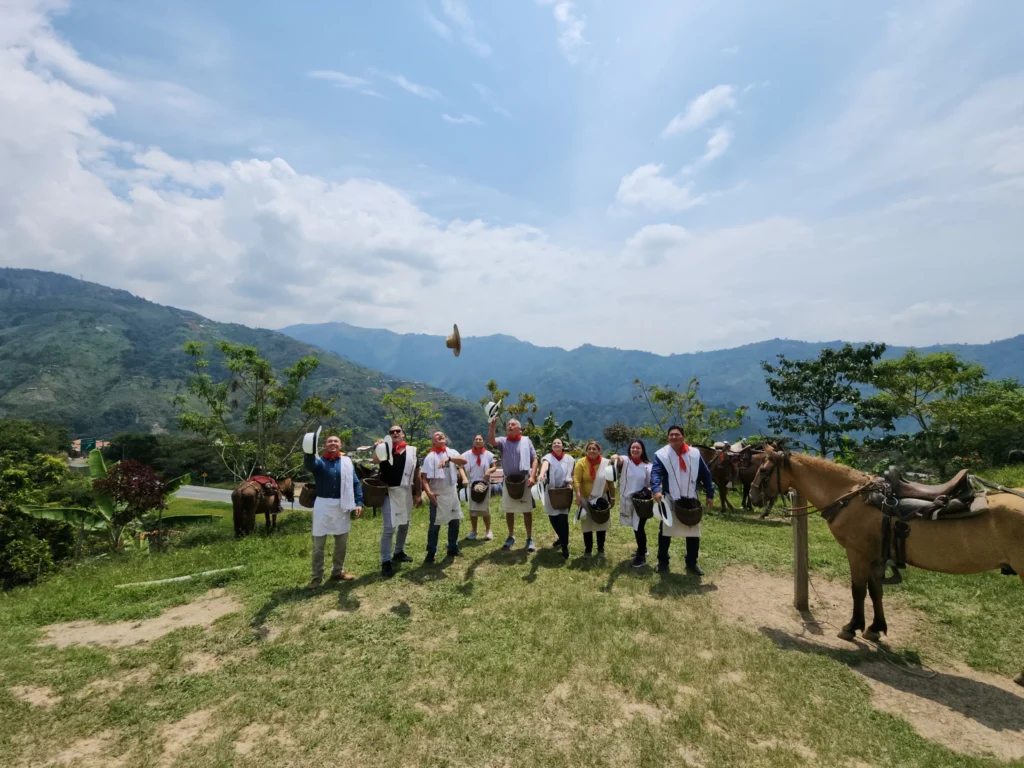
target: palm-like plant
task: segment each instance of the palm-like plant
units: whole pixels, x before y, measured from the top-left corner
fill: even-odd
[[[94,493],[95,508],[64,508],[37,506],[21,506],[22,513],[35,518],[54,520],[68,523],[77,529],[79,537],[77,550],[81,550],[81,540],[84,533],[101,533],[107,537],[111,551],[120,550],[124,543],[126,531],[135,523],[141,523],[145,529],[156,529],[159,546],[164,528],[169,525],[187,525],[213,521],[213,515],[195,516],[178,515],[165,517],[163,513],[168,499],[191,479],[187,474],[164,482],[146,465],[130,460],[106,466],[99,449],[89,453],[89,471]]]

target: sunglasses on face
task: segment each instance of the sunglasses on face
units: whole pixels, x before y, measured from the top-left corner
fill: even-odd
[[[402,430],[398,429],[400,430],[390,430],[389,433],[392,434],[402,434]]]

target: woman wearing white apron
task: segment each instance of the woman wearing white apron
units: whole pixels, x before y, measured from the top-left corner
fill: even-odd
[[[343,571],[352,512],[357,517],[361,516],[363,499],[361,485],[351,460],[340,453],[342,445],[339,436],[329,436],[326,441],[322,458],[312,453],[304,454],[304,467],[313,474],[317,493],[312,516],[312,571],[308,589],[320,588],[323,577],[325,543],[328,536],[334,536],[333,565],[330,580],[335,581],[350,581],[355,577]]]
[[[708,508],[713,503],[714,487],[710,471],[697,448],[691,448],[685,441],[682,426],[672,425],[668,431],[668,444],[657,451],[652,465],[651,485],[656,507],[660,502],[665,504],[672,524],[668,525],[663,521],[659,530],[658,571],[664,573],[669,571],[669,546],[672,538],[686,538],[686,571],[702,577],[703,572],[697,564],[700,544],[701,527],[699,523],[694,526],[685,526],[676,518],[675,501],[684,499],[697,502],[697,485],[702,486],[705,492]]]
[[[421,474],[418,470],[416,448],[405,442],[403,429],[398,425],[393,425],[389,431],[392,447],[389,458],[380,462],[375,451],[371,460],[380,465],[380,478],[388,485],[388,495],[382,508],[383,527],[380,543],[380,556],[383,578],[390,578],[394,573],[393,563],[412,562],[412,558],[404,552],[413,506],[419,506],[422,502]],[[375,446],[384,441],[378,440]],[[395,550],[392,555],[392,544]]]
[[[631,566],[638,569],[646,564],[647,542],[645,526],[648,520],[639,518],[634,509],[631,496],[645,488],[650,488],[651,466],[644,443],[636,438],[630,443],[626,457],[613,455],[611,459],[617,466],[619,478],[620,508],[620,525],[633,528],[637,546]]]
[[[585,547],[584,558],[593,556],[594,534],[597,533],[597,556],[603,559],[606,534],[610,527],[610,517],[602,523],[595,523],[583,505],[583,500],[593,503],[602,496],[607,496],[610,505],[614,505],[614,486],[607,484],[605,477],[605,468],[609,466],[609,461],[602,457],[600,444],[592,440],[586,445],[586,456],[575,464],[573,476],[573,484],[576,503],[581,509],[582,514],[578,513],[577,518],[581,520],[581,526]]]
[[[451,557],[461,554],[458,547],[459,526],[462,515],[461,505],[457,494],[458,468],[467,462],[458,452],[447,447],[447,439],[443,432],[437,431],[432,435],[432,449],[423,460],[422,473],[423,490],[430,500],[430,516],[425,564],[434,563],[440,529],[443,524],[448,528],[447,554]]]
[[[554,508],[549,493],[551,488],[571,487],[576,459],[564,452],[564,445],[561,439],[556,438],[552,443],[550,452],[541,459],[540,482],[544,490],[543,503],[550,522],[558,538],[552,546],[556,549],[561,549],[562,558],[569,558],[569,519],[570,509],[559,510]]]
[[[474,438],[472,449],[461,455],[467,462],[465,469],[468,475],[468,484],[470,495],[468,504],[472,530],[467,536],[467,540],[475,540],[477,536],[478,519],[483,516],[486,528],[485,539],[492,540],[490,508],[490,479],[495,463],[494,454],[486,449],[483,436],[478,434]],[[487,486],[487,493],[484,499],[478,502],[472,499],[472,488],[474,484],[483,481]]]

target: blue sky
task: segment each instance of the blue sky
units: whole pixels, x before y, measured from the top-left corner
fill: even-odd
[[[990,340],[1024,332],[1021,301],[1024,186],[1024,4],[1008,0],[844,3],[726,1],[625,3],[606,0],[242,3],[5,0],[0,13],[0,264],[66,271],[214,317],[267,327],[322,320],[441,334],[454,320],[471,336],[502,331],[537,343],[573,347],[586,342],[670,353],[730,346],[772,337],[873,339],[908,344]]]

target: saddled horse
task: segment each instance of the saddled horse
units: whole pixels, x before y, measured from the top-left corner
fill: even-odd
[[[291,478],[284,478],[276,481],[276,489],[273,483],[266,481],[270,478],[262,478],[263,482],[251,478],[240,483],[231,493],[233,512],[234,532],[237,539],[254,533],[256,514],[264,514],[266,523],[265,533],[269,534],[277,529],[277,516],[281,509],[281,498],[294,501],[294,485]]]
[[[735,509],[727,497],[729,483],[736,485],[739,479],[739,457],[721,449],[702,445],[696,445],[709,469],[714,483],[719,493],[722,511]]]
[[[883,580],[886,564],[883,554],[883,512],[870,501],[872,487],[877,487],[879,480],[852,468],[819,458],[777,450],[768,447],[753,484],[753,498],[778,496],[790,489],[796,489],[806,501],[822,512],[834,537],[846,551],[851,573],[853,616],[838,634],[841,639],[853,640],[858,629],[866,640],[875,641],[888,630],[883,608]],[[1001,492],[987,494],[987,510],[969,517],[933,520],[917,518],[909,519],[909,535],[905,540],[905,563],[922,569],[952,574],[971,574],[1000,569],[1009,574],[1016,573],[1024,580],[1024,499],[1010,493]],[[906,485],[921,499],[944,499],[962,477],[941,486]],[[873,604],[874,619],[870,627],[865,625],[865,598],[869,593]],[[1024,686],[1023,671],[1014,681]]]

